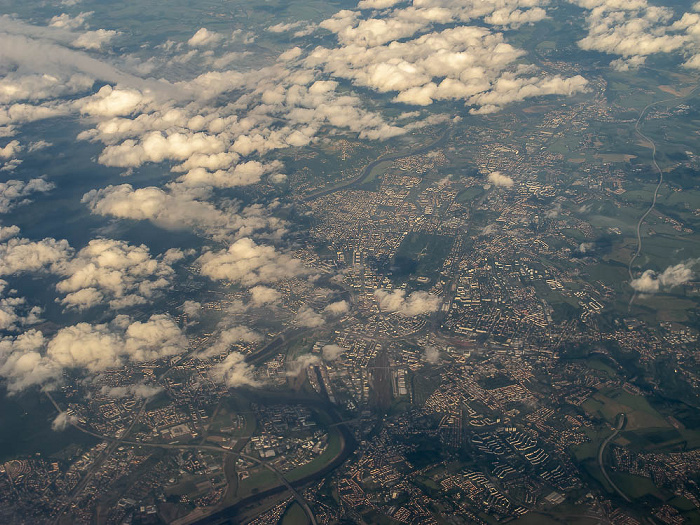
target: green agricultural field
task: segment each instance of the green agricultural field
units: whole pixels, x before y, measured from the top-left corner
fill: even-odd
[[[668,501],[668,503],[676,508],[681,511],[690,511],[695,510],[695,506],[693,502],[683,497],[678,496]]]
[[[682,322],[688,320],[688,313],[697,307],[697,301],[690,300],[663,294],[656,294],[652,296],[639,296],[635,301],[637,306],[649,309],[655,312],[654,318],[659,321],[663,321]]]
[[[601,471],[596,460],[591,459],[584,462],[582,466],[583,466],[583,471],[600,485],[603,487],[605,491],[612,493],[614,490],[609,484],[603,475]]]
[[[648,428],[666,428],[671,426],[657,411],[653,409],[643,397],[632,395],[620,389],[610,391],[597,393],[583,403],[582,407],[592,415],[596,415],[606,420],[609,424],[613,425],[618,414],[625,413],[627,417],[626,430],[634,430]]]
[[[576,517],[561,514],[553,512],[550,514],[544,514],[540,512],[529,512],[520,518],[512,522],[515,525],[561,525],[563,522],[571,525],[595,525],[600,522],[598,519],[590,518],[585,518],[580,515]],[[582,514],[586,510],[581,510]]]
[[[572,447],[571,449],[577,461],[583,461],[587,459],[591,459],[596,457],[599,446],[599,441],[594,441],[586,443]]]
[[[626,265],[623,265],[619,262],[601,262],[601,263],[590,266],[586,268],[586,271],[592,280],[599,280],[607,284],[614,286],[619,289],[627,288],[629,279]]]
[[[654,484],[651,479],[633,475],[611,472],[610,475],[613,481],[620,489],[625,494],[634,499],[641,498],[648,495],[651,495],[663,500],[664,496],[659,491]]]
[[[681,260],[689,258],[694,258],[700,255],[700,240],[691,238],[686,235],[675,235],[671,236],[659,235],[654,235],[643,240],[643,250],[642,255],[649,260],[649,264],[655,264],[662,269],[666,267],[672,260]],[[672,255],[674,259],[668,259]]]
[[[682,515],[687,521],[689,523],[695,525],[700,524],[700,513],[696,510],[691,511],[683,512]]]
[[[256,467],[249,470],[250,476],[239,481],[237,495],[238,499],[241,499],[255,493],[263,491],[278,484],[279,482],[276,474],[262,467]]]
[[[644,429],[628,432],[624,432],[620,435],[629,441],[628,447],[641,451],[666,451],[693,450],[700,447],[700,432],[687,430],[677,430],[673,428],[660,429],[656,428]]]
[[[310,522],[303,509],[297,502],[294,502],[286,509],[280,521],[280,525],[308,525]]]

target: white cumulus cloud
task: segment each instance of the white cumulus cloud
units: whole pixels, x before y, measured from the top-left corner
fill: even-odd
[[[652,270],[647,270],[643,272],[641,276],[631,281],[630,284],[635,291],[643,293],[655,293],[688,283],[695,278],[694,268],[700,261],[697,259],[667,267],[663,272],[659,273]]]
[[[229,249],[216,252],[211,251],[202,255],[197,261],[201,268],[201,274],[215,280],[226,280],[247,285],[276,282],[282,279],[308,274],[308,271],[301,261],[278,251],[273,246],[259,245],[249,238],[243,238],[230,245]]]
[[[416,291],[407,296],[404,290],[387,291],[389,290],[378,289],[374,291],[374,295],[377,300],[382,311],[399,313],[401,315],[410,317],[437,311],[440,304],[440,298],[427,292],[421,291]]]
[[[510,188],[515,184],[512,178],[500,172],[496,171],[492,172],[488,175],[488,181],[494,185],[493,186]]]

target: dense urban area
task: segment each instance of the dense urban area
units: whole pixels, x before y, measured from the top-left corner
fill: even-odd
[[[216,232],[212,246],[151,259],[146,247],[149,272],[134,273],[133,301],[103,284],[74,285],[82,276],[68,264],[38,262],[30,271],[60,274],[54,308],[88,310],[88,289],[131,315],[101,316],[95,349],[110,345],[116,332],[129,352],[108,365],[95,358],[86,365],[35,366],[31,380],[9,371],[11,350],[0,343],[0,376],[7,388],[2,406],[24,434],[18,446],[0,453],[0,523],[193,524],[575,524],[700,524],[700,363],[698,355],[700,283],[693,270],[700,260],[699,78],[696,73],[650,60],[648,67],[612,69],[560,44],[569,26],[562,26],[554,39],[529,48],[528,58],[549,73],[587,80],[585,91],[520,98],[498,111],[471,112],[446,101],[431,114],[381,101],[408,132],[381,142],[325,122],[316,140],[272,150],[264,157],[287,175],[237,187],[237,199],[251,205],[227,208],[272,230],[253,242],[243,225],[232,241]],[[10,275],[11,247],[30,243],[1,230],[0,275]],[[111,217],[146,220],[166,230],[177,229],[171,216],[121,215],[111,210]],[[159,352],[142,342],[155,322],[163,334],[173,325],[181,338],[162,335]],[[102,189],[80,194],[94,216],[101,212]],[[35,328],[52,335],[60,325],[42,318]],[[135,228],[128,231],[137,239],[160,234]],[[317,82],[306,93],[325,93],[328,87]],[[1,327],[9,333],[25,322],[16,320]],[[100,236],[114,235],[109,225],[98,227]],[[31,290],[48,287],[32,276]],[[162,316],[146,308],[158,300]],[[41,356],[53,355],[55,338]],[[287,249],[272,246],[284,237]]]

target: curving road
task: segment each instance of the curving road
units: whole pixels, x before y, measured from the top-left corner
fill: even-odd
[[[125,439],[139,421],[145,410],[147,402],[143,402],[138,413],[129,426],[122,435],[122,438],[110,438],[94,433],[82,428],[74,422],[70,422],[70,425],[83,432],[103,440],[107,440],[111,442],[98,456],[93,464],[88,470],[85,475],[75,487],[69,499],[60,510],[56,517],[54,524],[59,524],[63,516],[70,506],[74,503],[93,477],[95,473],[104,462],[114,451],[115,449],[123,443],[128,443]],[[60,414],[62,411],[57,403],[48,391],[45,394]]]
[[[640,128],[649,109],[657,105],[677,100],[685,99],[691,96],[697,91],[698,86],[689,93],[684,96],[665,99],[650,103],[642,110],[635,124],[635,131],[640,138],[652,146],[652,163],[658,174],[658,181],[654,191],[652,201],[649,207],[640,218],[636,226],[637,248],[630,260],[628,266],[628,273],[631,281],[634,277],[632,267],[635,261],[640,255],[642,248],[642,244],[641,227],[648,216],[654,209],[657,201],[659,190],[664,180],[663,173],[658,164],[656,158],[657,148],[655,142],[649,137],[642,132]],[[636,289],[629,302],[629,307],[631,307],[637,295]]]
[[[631,281],[634,279],[632,268],[635,261],[640,255],[642,248],[642,244],[641,227],[645,220],[655,207],[657,200],[659,190],[663,182],[663,172],[659,166],[656,159],[656,154],[657,150],[655,142],[641,131],[640,127],[647,112],[653,106],[670,101],[675,99],[667,99],[655,102],[647,105],[641,112],[635,124],[635,131],[641,138],[652,146],[652,163],[658,174],[658,181],[654,191],[652,201],[649,207],[640,218],[636,226],[637,247],[628,264],[628,273]],[[631,306],[636,296],[636,290],[629,303]]]
[[[82,491],[87,485],[96,471],[115,449],[121,445],[126,445],[150,448],[173,449],[183,450],[187,449],[204,450],[243,458],[253,462],[274,473],[282,485],[290,492],[306,514],[312,525],[317,525],[318,523],[310,506],[305,499],[284,476],[277,468],[253,456],[216,446],[203,444],[179,444],[144,442],[125,439],[143,414],[147,403],[144,403],[135,419],[120,438],[100,434],[92,431],[74,422],[70,422],[70,425],[81,432],[110,443],[95,462],[74,490],[68,502],[64,505],[56,518],[55,523],[57,524],[70,506],[74,503]],[[58,411],[62,412],[59,406],[50,393],[46,392],[47,397]]]
[[[613,433],[604,440],[599,449],[598,454],[598,462],[600,470],[607,481],[611,486],[623,499],[629,503],[632,501],[627,495],[623,493],[621,489],[614,483],[605,469],[604,462],[604,453],[607,446],[618,434],[625,424],[626,416],[623,412],[617,416],[618,418],[616,427]]]

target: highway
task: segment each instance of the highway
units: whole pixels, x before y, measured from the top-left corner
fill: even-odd
[[[121,445],[128,445],[155,448],[172,449],[189,449],[204,450],[242,457],[261,465],[265,468],[274,472],[282,484],[290,491],[307,515],[312,524],[316,525],[316,519],[310,507],[302,495],[298,493],[284,476],[278,470],[256,458],[215,446],[202,444],[182,444],[146,443],[127,439],[135,426],[141,419],[146,410],[149,400],[144,400],[135,416],[120,438],[95,433],[72,421],[68,423],[79,431],[109,443],[107,447],[102,451],[74,489],[69,499],[59,512],[54,522],[57,525],[71,505],[75,503],[94,475],[104,462]],[[246,356],[246,362],[257,363],[264,360],[283,346],[299,338],[314,332],[315,328],[308,328],[290,327],[256,353]],[[168,375],[182,358],[169,367],[156,378],[157,383]],[[62,410],[49,391],[44,393],[60,414]],[[193,350],[182,356],[183,358],[197,351]]]
[[[659,166],[656,158],[657,148],[655,142],[641,131],[641,126],[646,115],[649,109],[657,105],[673,101],[683,100],[694,94],[698,90],[698,86],[689,93],[684,96],[670,98],[650,103],[642,110],[635,124],[635,131],[640,138],[652,146],[652,163],[658,175],[658,180],[654,190],[652,200],[649,207],[640,218],[636,226],[637,249],[633,254],[628,264],[628,274],[631,281],[635,278],[632,268],[634,263],[641,253],[642,249],[642,244],[641,227],[648,216],[654,209],[656,205],[660,188],[664,180],[663,172]],[[635,299],[637,294],[635,290],[630,300],[629,305],[631,307]]]
[[[658,181],[654,191],[652,201],[649,207],[640,218],[636,226],[637,248],[630,260],[628,266],[628,273],[631,281],[635,278],[632,269],[633,264],[640,254],[642,249],[642,244],[641,227],[645,220],[655,207],[657,200],[659,190],[663,182],[663,172],[660,168],[657,162],[656,157],[657,148],[655,142],[641,131],[640,127],[647,112],[653,106],[669,101],[674,99],[666,99],[664,100],[655,102],[649,104],[643,109],[638,118],[635,125],[635,131],[641,138],[652,146],[652,163],[658,174]],[[636,296],[636,290],[630,301],[630,307]]]
[[[67,510],[78,498],[81,493],[91,480],[95,473],[104,462],[114,451],[117,447],[126,442],[123,438],[126,438],[143,414],[147,403],[143,402],[138,413],[124,433],[121,438],[109,438],[110,443],[100,454],[85,475],[76,486],[73,491],[70,498],[59,512],[54,522],[57,525]],[[70,425],[77,429],[100,439],[108,440],[103,436],[89,431],[70,421]],[[56,409],[61,413],[62,411],[50,393],[46,392],[47,396]]]
[[[599,449],[598,454],[598,461],[599,467],[606,480],[612,487],[623,499],[629,503],[632,501],[612,480],[606,470],[604,464],[604,453],[607,446],[618,434],[624,426],[626,418],[626,414],[622,413],[617,416],[618,421],[614,432],[604,440]]]
[[[124,433],[122,438],[118,438],[99,434],[91,431],[74,422],[70,422],[71,426],[84,433],[110,443],[98,458],[90,469],[75,488],[71,497],[56,518],[55,523],[58,523],[65,512],[74,502],[93,476],[95,472],[103,462],[118,446],[123,445],[139,446],[139,447],[183,450],[188,449],[203,450],[240,457],[258,464],[274,473],[280,481],[291,493],[306,513],[312,525],[317,525],[317,521],[313,512],[308,503],[303,497],[282,474],[279,470],[255,457],[213,445],[195,444],[180,444],[158,443],[134,441],[125,439],[144,411],[146,403],[143,403],[138,415]],[[51,395],[47,392],[48,397],[60,413],[62,411]]]
[[[183,444],[144,442],[127,439],[134,426],[141,418],[148,404],[144,402],[132,422],[120,438],[104,435],[91,431],[74,421],[68,422],[71,426],[81,432],[107,442],[108,446],[102,452],[73,491],[69,500],[62,508],[55,520],[57,525],[65,513],[77,499],[104,461],[121,445],[172,450],[199,450],[213,452],[243,458],[255,463],[273,472],[280,482],[281,486],[288,490],[302,508],[313,525],[317,524],[316,518],[308,502],[294,487],[304,485],[315,476],[324,475],[341,464],[354,449],[355,445],[353,436],[346,426],[347,421],[342,421],[333,409],[329,414],[334,423],[330,427],[338,427],[342,436],[343,447],[336,458],[317,472],[292,482],[286,479],[279,470],[256,457],[210,444]],[[229,509],[225,508],[206,517],[197,519],[197,523],[218,523],[229,517]],[[304,396],[296,396],[292,398],[296,403],[309,404],[317,408],[326,410],[330,406],[327,402]],[[278,400],[279,392],[252,391],[259,403],[264,403],[266,399]],[[59,413],[63,411],[50,393],[45,394]],[[169,368],[160,377],[168,373]]]

